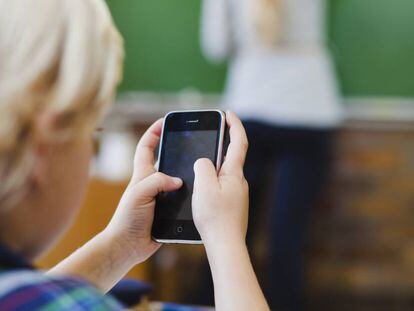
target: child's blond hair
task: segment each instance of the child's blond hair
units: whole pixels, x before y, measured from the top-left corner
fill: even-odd
[[[16,204],[29,189],[29,177],[33,168],[34,158],[32,153],[33,131],[34,120],[40,113],[52,115],[56,121],[56,129],[50,135],[51,139],[74,140],[89,132],[113,99],[116,86],[120,80],[122,74],[123,46],[121,37],[114,26],[109,12],[104,0],[0,0],[0,212],[3,207]]]

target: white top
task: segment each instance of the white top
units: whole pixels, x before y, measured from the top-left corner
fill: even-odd
[[[276,48],[269,49],[262,44],[254,28],[254,13],[257,0],[203,0],[201,36],[203,50],[208,58],[218,61],[231,57],[230,65],[224,101],[226,106],[236,112],[244,119],[255,119],[279,125],[315,127],[336,127],[342,118],[342,111],[334,72],[330,57],[324,46],[325,38],[325,0],[282,0],[284,7],[282,19],[280,41]]]

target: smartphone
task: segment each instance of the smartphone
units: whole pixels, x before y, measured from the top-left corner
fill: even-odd
[[[192,218],[192,198],[194,179],[193,166],[197,159],[208,158],[214,163],[218,172],[222,163],[226,125],[225,113],[219,110],[196,110],[194,111],[176,111],[168,113],[165,117],[161,137],[158,159],[158,171],[168,175],[181,178],[184,185],[177,191],[162,193],[157,196],[152,231],[153,239],[159,242],[166,243],[201,244],[201,239]]]

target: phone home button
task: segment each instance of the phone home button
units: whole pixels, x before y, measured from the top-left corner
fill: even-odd
[[[183,227],[179,225],[179,227],[178,225],[175,229],[175,233],[178,235],[182,233],[183,231]]]

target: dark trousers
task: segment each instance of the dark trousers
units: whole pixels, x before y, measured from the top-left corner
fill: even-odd
[[[263,282],[263,289],[272,309],[281,310],[299,310],[303,308],[303,254],[311,212],[316,199],[320,192],[329,168],[333,130],[284,127],[278,127],[254,121],[244,121],[250,145],[245,166],[245,175],[249,184],[250,194],[250,211],[248,237],[248,244],[250,249],[255,249],[255,236],[263,227],[267,229],[266,238],[266,263],[263,269],[258,269],[259,265],[253,258],[253,263]]]

